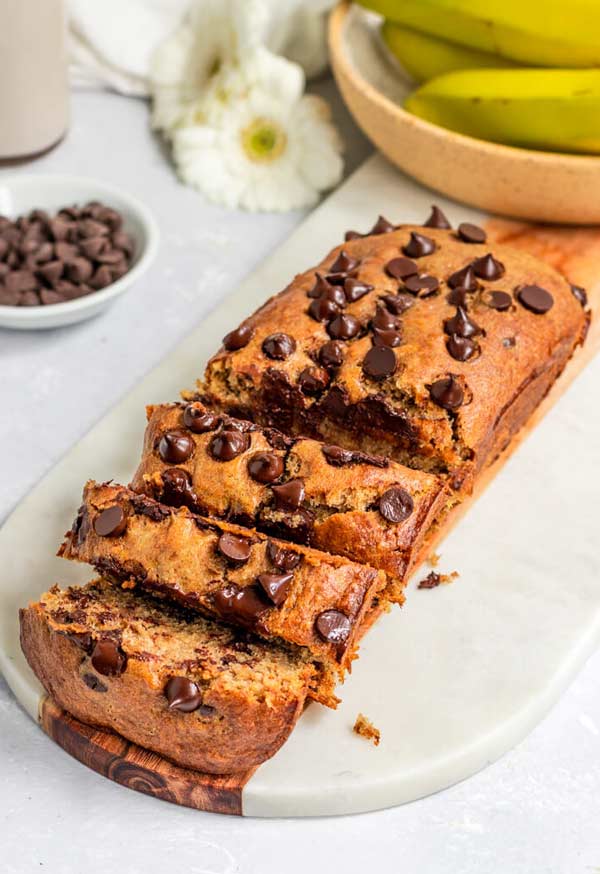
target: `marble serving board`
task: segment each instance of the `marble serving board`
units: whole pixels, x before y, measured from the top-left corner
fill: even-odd
[[[206,778],[193,806],[257,816],[306,816],[354,813],[400,804],[440,790],[476,772],[517,744],[548,711],[600,639],[600,564],[598,526],[600,515],[600,405],[594,402],[600,380],[599,333],[594,321],[585,353],[579,353],[540,410],[543,420],[528,433],[482,494],[437,549],[441,556],[438,571],[460,573],[455,583],[430,590],[416,588],[427,568],[418,571],[409,587],[406,605],[381,619],[363,642],[360,658],[340,692],[344,701],[336,712],[311,704],[288,742],[273,759],[238,781],[224,780],[235,801],[211,804],[211,778]],[[91,578],[85,568],[53,557],[78,505],[85,479],[128,481],[138,460],[145,420],[144,405],[176,398],[180,388],[191,387],[222,336],[297,273],[316,262],[351,229],[367,230],[380,212],[397,222],[423,222],[434,196],[375,155],[309,217],[299,229],[57,464],[21,503],[0,531],[0,562],[4,572],[0,592],[0,668],[22,705],[61,745],[99,771],[107,772],[105,749],[98,765],[98,733],[67,718],[47,699],[19,651],[17,609],[56,582],[70,584]],[[575,230],[545,232],[543,250],[558,263],[567,252],[576,271],[590,274],[589,260],[579,258]],[[382,731],[378,748],[351,731],[360,710]],[[452,221],[485,221],[485,216],[435,197]],[[153,789],[152,779],[142,776],[120,782],[184,804],[190,802]],[[596,232],[588,231],[584,241],[593,253],[600,245]],[[519,229],[501,226],[498,233],[519,240]],[[110,756],[126,753],[109,737]],[[190,779],[203,784],[203,776],[189,772]]]

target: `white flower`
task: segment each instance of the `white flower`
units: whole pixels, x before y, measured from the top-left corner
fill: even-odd
[[[292,99],[255,86],[248,94],[229,100],[216,110],[207,110],[207,123],[181,127],[174,132],[173,147],[175,161],[181,180],[196,187],[212,201],[232,208],[240,206],[250,210],[280,211],[314,205],[321,192],[336,185],[342,177],[341,144],[336,131],[331,124],[328,105],[319,97],[294,94]]]

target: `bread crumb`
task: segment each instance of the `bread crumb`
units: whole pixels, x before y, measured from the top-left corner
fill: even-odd
[[[442,556],[434,551],[428,558],[427,560],[430,566],[433,568],[437,567]]]
[[[352,730],[357,734],[371,741],[376,746],[378,746],[380,742],[381,733],[364,714],[360,713],[359,712]]]
[[[452,583],[455,579],[459,577],[459,572],[454,571],[449,574],[440,574],[432,570],[426,577],[419,582],[417,588],[420,589],[430,589],[435,588],[440,585],[446,585]]]

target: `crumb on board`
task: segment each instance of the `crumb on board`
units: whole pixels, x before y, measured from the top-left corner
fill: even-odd
[[[359,712],[352,730],[357,734],[371,741],[376,746],[378,746],[380,742],[381,733],[364,714],[360,713]]]
[[[459,577],[459,572],[454,571],[449,574],[441,574],[434,571],[431,571],[426,577],[419,582],[417,588],[420,589],[430,589],[435,588],[440,585],[446,585],[452,583],[455,579]]]
[[[440,554],[436,553],[437,552],[432,552],[427,560],[429,565],[433,568],[437,567],[441,558]]]

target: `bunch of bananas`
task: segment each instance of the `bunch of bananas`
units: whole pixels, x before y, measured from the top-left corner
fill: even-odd
[[[473,137],[520,147],[576,153],[600,154],[600,0],[360,0],[361,4],[385,16],[381,34],[388,48],[417,83],[424,83],[409,95],[404,106],[409,112],[436,124]]]

